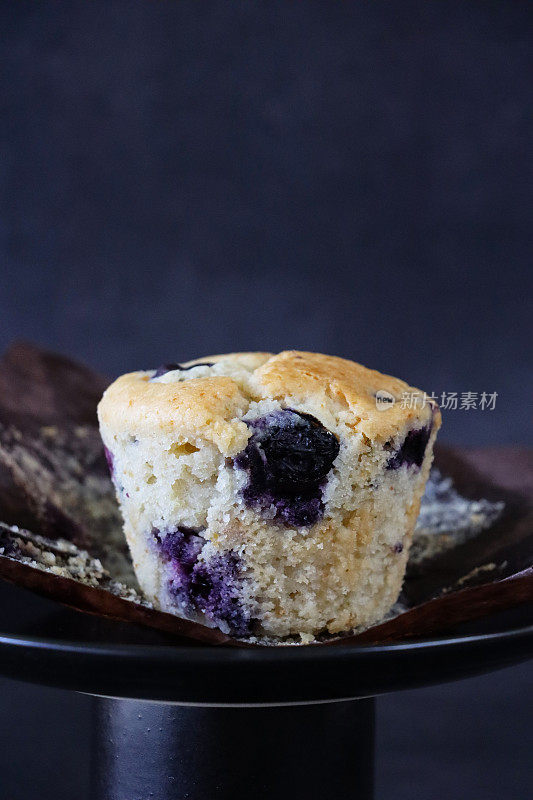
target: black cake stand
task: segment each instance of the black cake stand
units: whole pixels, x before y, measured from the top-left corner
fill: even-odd
[[[325,797],[372,798],[374,697],[382,693],[449,681],[504,667],[533,655],[533,625],[523,624],[532,619],[531,608],[505,614],[458,629],[446,636],[405,643],[367,646],[319,646],[242,649],[177,643],[156,632],[86,616],[6,584],[0,587],[0,671],[8,677],[88,693],[94,696],[92,795],[93,800],[209,800],[213,798],[294,800]]]

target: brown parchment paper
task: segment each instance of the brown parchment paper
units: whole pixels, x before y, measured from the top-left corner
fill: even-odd
[[[154,628],[195,642],[245,646],[219,631],[153,609],[142,594],[135,579],[121,529],[121,523],[97,427],[96,406],[109,380],[78,363],[21,341],[10,348],[0,362],[0,577],[67,605],[92,614]],[[519,448],[468,450],[437,446],[432,485],[419,522],[402,595],[388,618],[372,628],[312,644],[319,645],[387,642],[442,633],[457,624],[533,600],[533,451]]]

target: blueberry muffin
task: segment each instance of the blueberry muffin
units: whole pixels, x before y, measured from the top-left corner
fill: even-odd
[[[260,352],[228,354],[121,376],[107,389],[98,408],[100,428],[124,521],[124,528],[139,583],[156,607],[216,628],[240,638],[310,641],[318,634],[337,634],[377,622],[388,612],[400,592],[413,531],[432,458],[433,445],[440,423],[440,412],[433,402],[422,403],[422,394],[401,381],[340,358],[306,352],[288,351],[275,355]],[[417,402],[405,403],[406,394],[417,393]]]

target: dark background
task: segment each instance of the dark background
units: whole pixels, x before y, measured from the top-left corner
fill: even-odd
[[[348,356],[434,392],[498,392],[495,411],[445,411],[442,439],[465,445],[531,443],[531,366],[533,182],[533,6],[526,2],[256,2],[110,2],[1,3],[0,346],[21,336],[79,358],[110,374],[228,350],[303,348]],[[526,666],[460,684],[399,695],[380,701],[379,800],[419,797],[526,800],[531,786]],[[3,682],[0,687],[0,770],[9,800],[30,799],[54,785],[69,798],[84,779],[88,706],[85,698]]]

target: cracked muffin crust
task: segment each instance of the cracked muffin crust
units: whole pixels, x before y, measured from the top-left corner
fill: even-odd
[[[386,614],[400,593],[412,535],[432,459],[433,444],[440,424],[440,412],[433,402],[411,408],[400,402],[405,392],[418,392],[403,382],[339,357],[287,350],[277,355],[266,353],[234,353],[128,374],[117,379],[106,391],[99,406],[99,421],[137,577],[146,595],[157,607],[223,630],[238,637],[278,639],[295,636],[306,642],[321,633],[338,633],[373,624]],[[376,402],[377,392],[390,397],[387,406]]]

